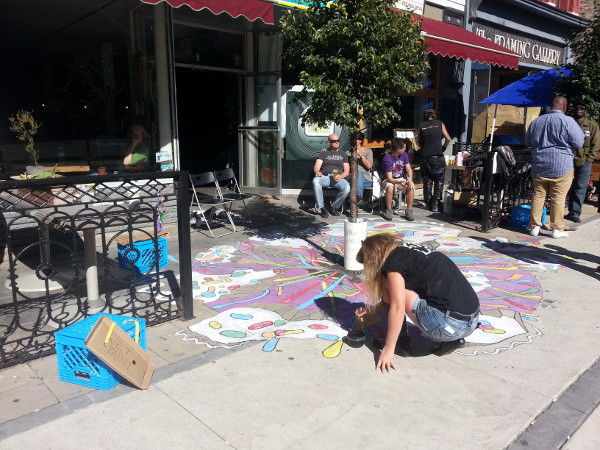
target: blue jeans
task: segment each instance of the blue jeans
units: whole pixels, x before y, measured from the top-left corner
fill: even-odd
[[[364,175],[361,171],[358,171],[357,178],[357,195],[363,196],[364,190],[366,188],[371,188],[373,185],[372,181],[367,181]]]
[[[317,207],[321,209],[325,207],[324,205],[323,188],[328,187],[335,189],[339,191],[335,199],[332,203],[332,207],[339,210],[350,193],[350,185],[346,179],[342,179],[336,183],[331,175],[324,175],[320,177],[315,176],[313,179],[313,188]]]
[[[449,316],[449,312],[443,312],[427,304],[425,300],[417,297],[413,304],[413,315],[415,320],[415,324],[425,336],[436,341],[454,341],[468,336],[477,328],[479,316],[479,311],[471,315],[471,319],[460,320]]]
[[[574,166],[574,176],[568,196],[568,209],[570,214],[579,217],[581,213],[587,191],[590,176],[592,167],[592,162],[587,162],[580,166]]]

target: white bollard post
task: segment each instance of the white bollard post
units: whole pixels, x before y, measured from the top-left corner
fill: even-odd
[[[354,222],[347,220],[344,223],[344,266],[346,270],[357,271],[362,271],[364,267],[363,264],[357,263],[356,256],[361,247],[363,241],[366,237],[367,227],[367,220],[358,217]]]

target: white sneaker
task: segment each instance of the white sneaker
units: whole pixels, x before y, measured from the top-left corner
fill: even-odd
[[[533,226],[532,228],[531,226],[530,234],[531,236],[536,237],[538,236],[541,228],[540,226]]]
[[[558,229],[553,229],[551,237],[556,239],[559,238],[565,237],[565,238],[569,236],[569,234],[567,231],[563,231]]]

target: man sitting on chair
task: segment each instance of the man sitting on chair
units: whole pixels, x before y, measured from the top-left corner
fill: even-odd
[[[350,192],[350,185],[346,179],[350,172],[350,168],[347,153],[339,150],[340,142],[337,134],[332,134],[328,136],[329,147],[322,150],[317,158],[313,169],[315,176],[313,179],[313,187],[316,203],[324,219],[330,216],[324,204],[323,187],[330,187],[339,191],[335,199],[332,203],[332,214],[337,217],[340,213],[339,211]]]
[[[393,216],[392,207],[394,195],[397,189],[401,189],[406,195],[407,207],[405,217],[407,221],[414,221],[413,211],[412,211],[415,187],[412,180],[413,175],[408,156],[406,152],[406,144],[404,140],[400,138],[394,138],[391,143],[391,152],[385,155],[382,162],[383,171],[385,174],[385,179],[382,184],[384,188],[385,194],[386,209],[383,216],[387,220],[392,220]]]

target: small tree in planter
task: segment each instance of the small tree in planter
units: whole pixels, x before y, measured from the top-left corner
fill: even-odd
[[[20,110],[14,115],[9,117],[10,125],[9,129],[16,133],[16,137],[21,141],[26,143],[25,149],[33,166],[27,166],[25,173],[18,177],[22,179],[32,179],[55,178],[61,177],[61,175],[56,174],[54,170],[46,171],[43,166],[39,165],[39,153],[35,147],[34,138],[42,124],[37,122],[33,116],[33,111]]]
[[[285,66],[300,71],[300,81],[305,87],[296,99],[305,101],[309,96],[311,105],[302,115],[302,123],[315,123],[324,127],[328,121],[345,126],[351,132],[360,131],[361,123],[366,122],[374,126],[386,126],[394,120],[401,119],[395,108],[399,104],[398,97],[403,93],[413,92],[422,87],[418,80],[423,79],[428,68],[425,46],[420,34],[420,24],[409,12],[392,9],[395,2],[391,0],[341,0],[331,3],[315,0],[308,0],[308,9],[303,11],[288,11],[281,20],[284,43],[283,57]],[[354,141],[351,156],[351,222],[357,222],[358,214],[356,200],[357,167]],[[346,241],[346,259],[356,257],[349,252]]]

